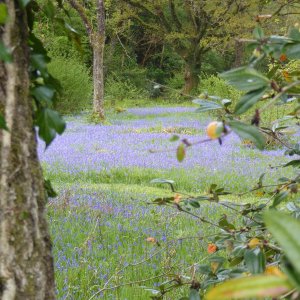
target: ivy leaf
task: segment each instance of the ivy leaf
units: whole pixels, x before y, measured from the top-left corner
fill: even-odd
[[[266,88],[267,88],[270,83],[269,79],[253,68],[247,67],[240,67],[242,68],[237,68],[226,72],[221,74],[220,73],[220,77],[227,81],[230,84],[239,89],[247,92],[261,89]]]
[[[1,114],[0,117],[0,129],[8,130],[8,128],[5,120],[3,116]]]
[[[243,139],[249,140],[253,142],[257,148],[261,150],[264,148],[265,142],[265,138],[262,134],[256,127],[237,121],[231,121],[230,120],[229,125],[233,131]]]
[[[292,289],[293,287],[289,281],[284,277],[265,275],[258,275],[256,276],[239,278],[230,280],[218,285],[210,290],[206,295],[205,300],[222,300],[245,299],[249,299],[253,298],[258,299],[265,299],[268,297],[276,297],[284,294]]]
[[[264,217],[267,227],[279,244],[283,250],[283,251],[288,258],[290,262],[294,267],[297,272],[300,273],[300,241],[299,237],[300,227],[300,222],[294,218],[284,213],[272,210],[266,213]]]
[[[182,162],[185,156],[185,148],[184,144],[180,144],[177,149],[176,156],[177,156],[177,160],[180,162]]]
[[[237,114],[241,114],[247,111],[248,110],[259,101],[266,91],[268,89],[264,87],[262,88],[257,90],[251,91],[245,94],[237,104],[235,108],[235,113]]]
[[[44,140],[46,144],[46,147],[48,147],[56,136],[56,133],[61,134],[62,134],[65,129],[66,124],[59,114],[55,111],[51,109],[47,108],[40,109],[37,114],[36,123],[38,127],[38,131],[40,138]]]
[[[4,44],[0,41],[0,60],[4,61],[5,62],[12,62],[12,56],[11,54]]]
[[[196,112],[201,112],[213,110],[220,109],[224,108],[219,104],[217,103],[212,101],[208,101],[200,99],[196,99],[192,101],[194,102],[193,103],[200,105],[200,108],[196,109]]]
[[[55,91],[54,89],[48,86],[42,85],[44,86],[38,86],[33,88],[31,92],[31,93],[36,99],[37,100],[41,102],[47,102],[47,104],[51,106],[53,97],[54,97]]]

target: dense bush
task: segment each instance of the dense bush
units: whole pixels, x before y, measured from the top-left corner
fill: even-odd
[[[117,101],[121,101],[125,99],[142,99],[147,97],[147,91],[144,90],[137,87],[129,80],[120,79],[115,76],[109,76],[106,81],[105,84],[105,94],[107,99],[111,100],[112,104],[116,103]]]
[[[91,104],[92,94],[92,85],[90,73],[88,69],[81,63],[73,59],[74,60],[65,59],[61,57],[60,58],[54,57],[48,66],[49,71],[51,75],[58,79],[62,83],[62,88],[55,105],[57,110],[63,113],[77,113],[83,110],[90,108]]]
[[[199,94],[206,93],[209,95],[212,95],[217,96],[223,99],[229,99],[232,101],[233,105],[235,105],[239,99],[241,95],[241,92],[236,89],[228,84],[224,80],[217,76],[213,75],[209,76],[207,76],[202,78],[199,85],[198,92]]]

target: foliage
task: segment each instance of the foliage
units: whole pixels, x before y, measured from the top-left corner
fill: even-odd
[[[60,81],[62,87],[60,92],[55,103],[55,108],[60,112],[65,114],[68,113],[77,113],[90,108],[91,107],[92,91],[92,85],[90,73],[88,69],[84,65],[78,61],[60,57],[53,57],[51,61],[48,65],[48,68],[51,75],[56,78]]]
[[[105,93],[108,100],[109,98],[113,104],[117,101],[121,101],[125,99],[141,99],[147,97],[147,92],[135,86],[129,79],[127,80],[122,80],[115,76],[111,76],[107,78],[105,86]]]
[[[210,111],[221,111],[220,120],[223,124],[223,134],[218,135],[210,129],[207,133],[210,138],[201,141],[191,142],[186,139],[180,141],[176,151],[177,161],[181,162],[185,159],[189,147],[198,144],[209,142],[216,137],[221,145],[228,135],[235,133],[243,140],[251,140],[260,151],[264,148],[266,140],[264,136],[269,136],[278,140],[283,143],[286,149],[285,155],[297,156],[278,168],[290,166],[296,170],[291,178],[281,177],[276,184],[266,185],[264,180],[267,170],[258,178],[257,185],[240,196],[260,190],[262,197],[259,203],[234,203],[222,199],[235,192],[229,190],[226,185],[222,186],[212,183],[207,193],[203,195],[192,195],[182,194],[175,189],[172,182],[171,188],[174,197],[154,199],[154,204],[172,207],[216,228],[219,232],[212,237],[207,250],[211,255],[204,264],[195,268],[194,275],[185,281],[182,276],[176,273],[176,278],[180,278],[174,286],[162,283],[152,298],[161,300],[171,289],[175,289],[184,284],[190,284],[192,291],[188,299],[193,299],[194,295],[205,295],[205,299],[264,299],[268,297],[277,297],[285,294],[298,298],[300,290],[299,276],[300,272],[299,261],[300,246],[298,236],[300,228],[298,217],[288,215],[284,204],[289,200],[288,208],[294,212],[298,210],[298,189],[300,185],[299,162],[299,143],[286,144],[276,132],[294,126],[298,118],[300,98],[295,89],[300,83],[298,76],[291,76],[289,81],[277,81],[274,77],[276,70],[265,75],[258,71],[257,67],[263,59],[267,57],[274,61],[274,65],[280,65],[282,61],[300,59],[300,28],[292,28],[287,36],[274,36],[266,37],[261,27],[257,26],[253,33],[255,39],[250,42],[254,50],[248,66],[237,68],[221,74],[221,78],[237,89],[241,90],[241,97],[233,107],[231,99],[203,94],[193,102],[200,105],[199,112]],[[273,128],[261,127],[261,113],[279,103],[285,104],[290,101],[288,95],[292,92],[296,105],[285,118],[286,122],[282,125],[280,120],[274,120]],[[205,201],[227,207],[235,216],[239,215],[243,225],[238,224],[230,215],[224,215],[216,222],[209,217],[193,211],[200,208]],[[247,117],[240,121],[240,117],[252,109],[256,109],[252,117]],[[158,183],[170,183],[165,180]],[[278,210],[285,210],[284,214]],[[194,292],[196,285],[198,292]],[[214,122],[210,124],[222,124]],[[257,104],[263,102],[262,106]]]
[[[232,86],[228,84],[225,80],[219,77],[219,76],[212,75],[210,76],[205,76],[201,78],[200,84],[198,90],[199,95],[202,94],[213,95],[221,98],[222,99],[230,99],[232,102],[233,107],[237,102],[241,95],[241,92]]]

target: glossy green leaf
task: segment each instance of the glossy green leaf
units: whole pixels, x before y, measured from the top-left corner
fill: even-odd
[[[257,248],[251,249],[247,249],[244,254],[244,258],[245,264],[248,270],[253,274],[259,274],[264,272],[266,264],[266,259],[263,251],[258,246]]]
[[[253,68],[247,67],[242,67],[240,68],[234,69],[221,74],[220,73],[220,77],[227,81],[230,84],[239,89],[247,92],[261,89],[266,88],[269,86],[270,82],[268,78],[264,76]]]
[[[185,156],[185,146],[184,144],[180,144],[177,149],[176,156],[177,156],[177,160],[180,162],[182,162],[184,160]]]
[[[240,100],[237,104],[235,108],[235,113],[237,114],[241,114],[247,111],[248,110],[260,100],[265,93],[267,89],[265,87],[260,89],[252,91],[251,91],[242,96]]]
[[[65,123],[61,116],[55,111],[48,108],[43,108],[45,109],[42,109],[37,113],[36,124],[38,126],[38,130],[40,138],[44,140],[46,144],[46,146],[49,146],[51,142],[52,142],[56,135],[56,133],[61,134],[62,134],[65,129],[66,124]]]
[[[5,24],[7,17],[7,7],[5,3],[0,3],[0,25],[3,24]]]
[[[165,184],[169,184],[173,192],[175,191],[174,187],[174,183],[176,183],[172,180],[162,179],[156,178],[158,179],[154,179],[150,181],[150,183]]]
[[[189,296],[189,300],[201,300],[200,296],[199,291],[198,291],[195,289],[191,288],[190,291]]]
[[[276,211],[270,211],[265,214],[264,219],[268,229],[270,231],[281,247],[291,263],[295,268],[298,273],[300,273],[300,241],[299,237],[300,229],[300,221],[284,213]]]
[[[205,296],[205,300],[223,300],[246,299],[254,298],[257,299],[264,299],[267,297],[276,297],[284,294],[292,289],[293,287],[287,279],[283,277],[264,275],[257,275],[259,276],[246,277],[235,279],[233,279],[218,285],[209,291]]]
[[[0,60],[4,61],[5,62],[12,62],[12,56],[8,49],[6,48],[4,44],[0,41]]]
[[[48,105],[51,105],[55,92],[56,91],[52,88],[48,86],[42,85],[44,86],[40,86],[34,87],[31,93],[38,101],[43,102],[43,101],[47,102]]]
[[[234,132],[242,139],[249,140],[253,142],[257,148],[261,150],[264,148],[265,142],[265,138],[261,132],[255,127],[238,121],[231,121],[230,120],[229,125]]]
[[[200,105],[200,108],[196,109],[196,112],[203,112],[212,110],[221,109],[222,109],[222,105],[219,104],[215,102],[211,101],[204,100],[200,99],[196,99],[192,101],[194,102],[193,103]]]

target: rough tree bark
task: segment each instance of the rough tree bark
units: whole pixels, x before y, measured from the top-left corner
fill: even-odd
[[[97,0],[96,6],[97,14],[97,31],[93,35],[92,39],[93,57],[93,73],[94,89],[93,106],[93,110],[96,115],[101,119],[105,119],[104,110],[104,56],[105,34],[105,17],[104,0]]]
[[[95,0],[96,10],[97,24],[95,30],[93,25],[90,21],[86,13],[84,6],[77,0],[68,0],[69,4],[75,9],[80,17],[89,37],[89,42],[93,52],[93,110],[94,114],[102,120],[105,118],[104,105],[104,56],[105,34],[105,11],[104,0]]]
[[[9,18],[5,25],[0,28],[0,38],[8,49],[13,49],[13,63],[0,63],[0,109],[4,114],[9,131],[0,130],[0,299],[4,300],[23,299],[48,300],[55,299],[55,292],[53,262],[51,251],[51,244],[44,212],[46,200],[42,171],[38,159],[36,147],[36,135],[33,125],[32,112],[32,102],[29,96],[29,76],[28,71],[29,57],[27,15],[25,10],[20,7],[19,1],[5,0],[8,10]]]

